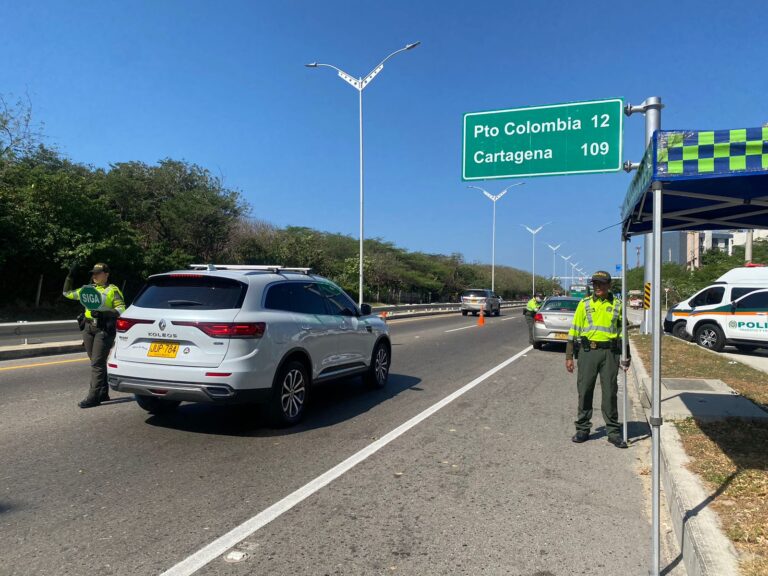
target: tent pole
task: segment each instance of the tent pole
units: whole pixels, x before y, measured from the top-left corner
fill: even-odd
[[[653,348],[652,353],[652,406],[650,422],[652,429],[652,558],[651,576],[659,576],[660,564],[660,428],[662,424],[661,411],[661,345],[662,335],[661,312],[661,275],[662,217],[663,186],[661,182],[653,182],[653,273],[651,303]]]
[[[622,262],[621,266],[622,278],[621,295],[622,315],[621,338],[622,345],[621,350],[621,359],[623,367],[626,360],[626,349],[628,345],[627,334],[627,308],[626,304],[627,300],[626,275],[627,245],[627,238],[622,234]],[[628,413],[627,374],[626,370],[622,370],[623,378],[623,439],[626,444],[628,441]]]

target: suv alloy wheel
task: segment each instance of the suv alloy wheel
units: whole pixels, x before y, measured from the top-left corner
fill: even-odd
[[[309,383],[306,367],[300,361],[291,361],[282,366],[276,377],[270,404],[272,418],[277,426],[290,426],[300,421],[304,415],[308,395]]]
[[[695,332],[695,342],[701,346],[708,349],[719,352],[725,347],[725,337],[720,327],[715,324],[706,323],[698,327]]]
[[[388,379],[390,363],[391,360],[388,346],[383,342],[379,342],[376,346],[373,353],[369,370],[364,377],[366,383],[375,388],[383,388],[386,384]]]

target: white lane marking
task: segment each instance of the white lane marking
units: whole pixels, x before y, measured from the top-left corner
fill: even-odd
[[[520,352],[509,358],[407,421],[332,468],[295,491],[220,537],[166,571],[160,576],[190,576],[243,540],[264,526],[347,472],[414,427],[501,370],[514,362],[533,348],[529,346]]]
[[[477,326],[477,324],[472,324],[474,325],[465,326],[458,328],[447,330],[446,329],[445,333],[458,331],[470,328],[476,328]]]

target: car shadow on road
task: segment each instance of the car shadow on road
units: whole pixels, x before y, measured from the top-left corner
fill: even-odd
[[[418,386],[422,379],[413,376],[391,373],[385,389],[373,389],[366,385],[359,376],[317,385],[312,389],[306,416],[303,421],[293,427],[276,428],[270,424],[265,407],[249,405],[237,406],[215,406],[204,404],[182,404],[174,413],[163,415],[150,415],[145,423],[155,426],[195,433],[216,435],[258,437],[283,436],[334,425],[357,417],[406,390],[422,391]]]

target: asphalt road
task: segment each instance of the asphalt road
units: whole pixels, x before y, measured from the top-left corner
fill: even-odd
[[[640,574],[647,571],[650,532],[645,493],[638,475],[638,447],[618,451],[606,442],[597,409],[595,439],[581,446],[570,442],[575,405],[575,377],[564,372],[562,349],[529,351],[523,318],[517,310],[478,327],[475,318],[456,315],[392,321],[394,365],[387,389],[370,392],[357,378],[317,388],[312,409],[301,426],[286,430],[269,429],[259,411],[185,405],[172,417],[147,416],[129,397],[113,394],[113,402],[84,411],[75,406],[87,389],[88,365],[81,354],[0,363],[0,575],[159,575],[515,354],[524,354],[240,542],[232,550],[246,552],[239,563],[217,557],[196,573],[205,575],[448,574],[544,576]],[[632,421],[629,436],[644,437],[645,425]]]

